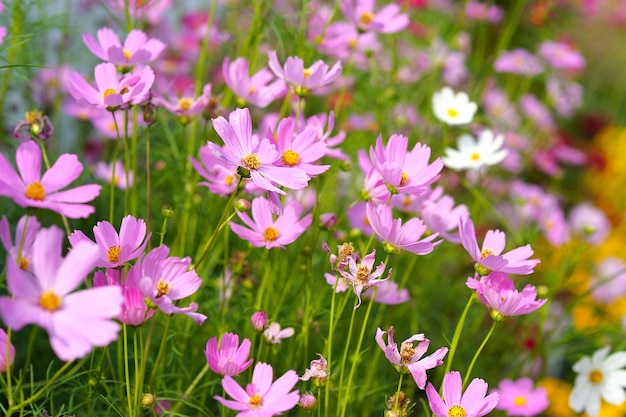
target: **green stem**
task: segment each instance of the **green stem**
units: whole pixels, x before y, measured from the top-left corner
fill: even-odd
[[[151,177],[150,154],[150,141],[151,125],[149,125],[147,129],[146,138],[146,197],[146,226],[148,231],[151,231]],[[148,252],[152,246],[150,240],[148,243]]]
[[[339,414],[340,408],[342,405],[342,394],[343,380],[348,353],[350,348],[350,344],[352,335],[357,308],[358,302],[358,298],[355,298],[354,305],[351,316],[347,338],[345,340],[345,345],[342,359],[341,360],[339,381],[338,388],[338,398],[339,400],[337,404],[337,414]]]
[[[114,111],[111,112],[116,130],[116,135],[117,137],[113,157],[111,164],[112,173],[111,174],[110,194],[109,209],[109,221],[112,225],[114,222],[114,211],[115,189],[116,164],[119,153],[120,144],[121,140],[118,123]]]
[[[153,365],[153,369],[149,380],[151,385],[152,385],[160,367],[161,361],[167,346],[167,338],[171,322],[172,315],[167,315],[165,328],[162,337],[161,342],[157,356]]]
[[[459,320],[455,329],[452,341],[450,347],[449,352],[446,359],[446,366],[444,374],[446,374],[450,371],[453,359],[455,355],[456,350],[458,346],[463,327],[469,310],[474,301],[475,293],[472,293]]]
[[[44,144],[43,140],[38,140],[39,147],[40,147],[44,164],[47,170],[51,169],[50,168],[50,165],[46,150]],[[61,214],[62,221],[67,235],[69,236],[71,232],[69,226],[67,219],[65,215]]]
[[[123,323],[123,342],[124,364],[126,390],[128,413],[129,417],[133,417],[134,413],[131,391],[130,378],[129,367],[128,346],[128,342],[127,325]]]
[[[488,333],[481,344],[478,348],[473,357],[468,369],[465,374],[463,382],[463,387],[466,387],[470,377],[472,371],[476,361],[483,349],[486,344],[490,338],[496,326],[497,321],[493,320],[492,325]]]
[[[399,401],[400,394],[403,380],[404,374],[405,373],[400,373],[399,383],[398,384],[396,392],[396,396],[393,410],[396,412],[396,415],[399,415],[398,409]]]

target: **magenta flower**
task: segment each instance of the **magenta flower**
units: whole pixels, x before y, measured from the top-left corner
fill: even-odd
[[[280,159],[275,162],[276,165],[294,167],[304,170],[307,175],[312,178],[328,170],[331,166],[314,164],[326,154],[327,147],[325,142],[316,140],[318,131],[315,127],[307,127],[298,133],[295,133],[296,122],[294,118],[290,117],[281,120],[277,127],[275,137],[278,152],[282,155]]]
[[[375,206],[367,202],[366,211],[368,220],[377,235],[383,242],[386,251],[392,253],[404,250],[411,252],[418,255],[425,255],[432,252],[435,246],[441,243],[443,240],[434,241],[439,235],[433,234],[425,238],[420,240],[421,236],[426,232],[427,228],[422,220],[417,218],[412,218],[403,225],[401,219],[392,219],[392,207],[384,205]]]
[[[545,59],[554,68],[559,69],[576,71],[584,69],[586,64],[584,56],[578,51],[573,48],[570,44],[562,42],[546,41],[539,46],[539,55]]]
[[[491,271],[503,272],[509,274],[516,274],[527,275],[533,273],[533,269],[540,261],[537,259],[528,259],[534,253],[529,244],[512,250],[502,255],[506,242],[506,237],[505,233],[499,230],[488,230],[483,241],[482,249],[479,249],[473,223],[469,217],[460,218],[459,227],[459,231],[462,245],[470,255],[476,262],[476,269],[479,274],[486,275]]]
[[[470,383],[464,394],[462,391],[462,381],[460,373],[455,370],[446,374],[443,381],[443,400],[430,382],[425,390],[429,401],[429,405],[436,417],[464,416],[465,417],[480,417],[486,415],[494,409],[498,402],[499,397],[497,392],[487,395],[488,384],[483,380],[475,377]]]
[[[32,249],[36,236],[42,226],[35,217],[24,215],[18,221],[15,231],[15,244],[13,241],[8,220],[4,215],[0,221],[0,239],[8,254],[8,261],[17,264],[22,270],[32,272]],[[21,251],[19,263],[17,258],[20,245],[21,245]],[[26,230],[23,229],[26,224]]]
[[[268,249],[275,247],[285,248],[283,246],[293,243],[310,225],[312,221],[312,217],[310,213],[300,219],[303,209],[302,205],[295,200],[289,201],[285,206],[282,214],[274,218],[270,210],[269,203],[264,197],[257,197],[252,202],[251,210],[252,218],[246,213],[240,211],[237,214],[247,227],[231,222],[230,223],[231,230],[241,238],[247,240],[255,247],[264,247]]]
[[[14,361],[15,355],[15,349],[13,345],[6,346],[9,344],[8,336],[4,329],[0,329],[0,373],[4,373],[8,365],[12,366]],[[7,356],[7,351],[8,353],[8,359]]]
[[[476,1],[471,0],[466,3],[465,8],[465,13],[468,18],[475,20],[482,21],[486,21],[492,23],[497,23],[502,20],[504,14],[502,8],[496,5],[491,5],[483,3]]]
[[[409,19],[408,15],[404,13],[400,13],[400,6],[394,3],[384,6],[376,12],[374,10],[375,0],[343,0],[341,4],[341,9],[345,16],[357,26],[360,30],[385,33],[392,33],[400,31],[407,27],[409,23]]]
[[[493,272],[478,279],[470,277],[466,283],[468,287],[475,290],[480,301],[490,309],[490,313],[492,318],[497,321],[501,321],[506,317],[528,314],[540,308],[548,300],[544,299],[537,299],[537,292],[535,287],[531,285],[526,285],[522,292],[518,292],[515,288],[514,282],[509,278],[507,274],[500,272]]]
[[[449,349],[444,347],[439,349],[429,356],[422,358],[429,346],[430,341],[424,337],[424,334],[416,334],[402,342],[400,349],[398,347],[393,338],[393,326],[391,326],[387,332],[387,344],[383,339],[384,331],[378,328],[376,335],[376,341],[380,348],[385,352],[385,356],[396,369],[401,373],[405,374],[410,372],[419,388],[423,390],[426,386],[427,376],[426,370],[432,369],[443,364],[443,360]],[[417,346],[413,345],[417,341]]]
[[[95,243],[99,246],[101,253],[101,259],[97,266],[108,268],[116,268],[122,266],[128,262],[141,256],[150,238],[151,232],[146,237],[146,225],[145,221],[141,219],[137,219],[131,215],[127,215],[122,220],[119,235],[111,224],[107,221],[100,221],[93,228]],[[81,230],[75,230],[68,238],[73,247],[81,241],[87,240],[91,241]]]
[[[349,257],[348,270],[340,269],[339,271],[340,275],[352,284],[354,292],[358,299],[358,302],[354,309],[359,307],[361,303],[361,294],[363,291],[377,286],[391,277],[392,270],[390,268],[387,275],[385,278],[380,278],[383,274],[386,267],[382,261],[373,271],[376,251],[372,250],[373,251],[357,263],[354,257]]]
[[[534,388],[533,381],[529,378],[521,378],[516,381],[505,379],[501,380],[496,391],[499,395],[499,400],[496,409],[505,411],[509,416],[532,417],[541,413],[548,407],[549,403],[548,397],[546,389],[542,387]]]
[[[61,360],[68,361],[84,357],[96,346],[106,346],[116,339],[120,326],[111,320],[121,312],[122,296],[120,288],[112,286],[88,289],[72,293],[95,267],[99,258],[99,249],[95,244],[83,242],[72,248],[64,259],[61,255],[63,235],[61,230],[53,226],[38,233],[33,246],[33,272],[32,276],[11,262],[7,263],[7,284],[12,297],[0,297],[0,315],[7,326],[19,330],[28,324],[34,324],[43,328],[48,332],[52,349]]]
[[[494,69],[496,72],[517,74],[521,75],[532,76],[540,74],[544,70],[543,66],[537,57],[525,49],[521,48],[518,48],[512,51],[503,51],[498,57],[494,63]]]
[[[95,67],[94,74],[97,88],[95,88],[76,72],[70,73],[67,85],[69,93],[80,103],[111,111],[116,110],[123,106],[140,103],[146,99],[148,93],[154,82],[154,73],[148,66],[136,66],[132,72],[124,75],[120,78],[115,65],[111,63],[101,63]]]
[[[306,187],[310,179],[302,169],[287,167],[278,167],[273,165],[281,156],[269,139],[264,139],[257,143],[253,142],[252,131],[252,124],[249,109],[237,109],[230,113],[228,122],[223,116],[213,120],[213,125],[219,136],[224,140],[229,152],[225,152],[215,144],[208,142],[209,146],[216,158],[228,165],[238,167],[239,174],[248,175],[257,186],[268,191],[285,195],[286,193],[273,184],[277,184],[292,189],[300,189]]]
[[[147,306],[145,297],[141,291],[136,285],[134,276],[140,268],[134,265],[124,277],[124,269],[117,269],[107,268],[105,272],[101,271],[97,271],[94,275],[94,287],[111,286],[116,286],[121,288],[123,297],[122,310],[116,318],[121,322],[127,325],[134,326],[139,326],[154,315],[155,311]]]
[[[183,314],[188,316],[199,324],[204,322],[206,316],[197,312],[198,304],[194,302],[187,307],[179,307],[175,302],[191,295],[197,291],[202,283],[195,270],[189,268],[191,264],[191,258],[168,257],[170,248],[162,244],[145,255],[135,267],[139,269],[134,276],[135,285],[139,287],[143,294],[160,310],[167,314]]]
[[[70,218],[85,218],[94,212],[94,207],[83,203],[91,201],[99,195],[101,186],[93,184],[81,186],[65,190],[61,190],[79,177],[82,172],[83,168],[76,155],[70,154],[62,154],[52,166],[41,176],[42,152],[38,145],[32,141],[21,143],[16,152],[16,162],[19,174],[15,171],[2,154],[0,154],[0,194],[12,198],[14,202],[22,207],[30,207],[48,209]]]
[[[236,376],[240,374],[252,364],[253,359],[248,359],[250,352],[251,343],[249,339],[245,338],[239,346],[239,338],[238,334],[228,333],[223,335],[218,347],[217,337],[213,337],[209,339],[206,345],[205,355],[211,370],[216,373],[225,376]]]
[[[249,64],[246,58],[240,57],[231,62],[228,57],[223,61],[222,68],[222,73],[224,77],[224,81],[239,99],[238,103],[243,106],[250,104],[257,107],[264,108],[286,93],[287,87],[284,80],[280,79],[274,79],[273,72],[266,68],[260,70],[250,77],[249,72]]]
[[[97,31],[97,41],[90,33],[83,33],[83,40],[88,49],[99,58],[105,61],[124,67],[131,67],[140,64],[146,64],[158,58],[165,48],[165,44],[159,40],[148,37],[145,33],[140,30],[131,30],[122,45],[118,37],[113,30],[107,27],[103,27]]]
[[[417,144],[409,153],[408,149],[408,137],[395,134],[390,137],[386,147],[382,141],[382,136],[378,136],[375,147],[371,147],[369,153],[373,167],[379,172],[392,193],[403,192],[418,195],[425,193],[428,186],[437,180],[443,167],[443,161],[438,158],[429,165],[431,150],[427,145]]]
[[[235,417],[250,417],[255,416],[272,417],[297,406],[300,396],[298,391],[291,391],[299,380],[298,376],[295,371],[289,370],[273,383],[273,369],[271,365],[260,362],[255,365],[251,383],[247,385],[245,390],[238,385],[232,377],[226,376],[221,380],[224,391],[235,400],[228,400],[218,396],[213,397],[225,407],[239,412]]]
[[[330,69],[323,61],[319,60],[314,63],[309,67],[305,69],[303,60],[298,57],[288,57],[283,68],[277,58],[276,51],[268,50],[269,62],[269,67],[278,78],[283,80],[290,85],[293,91],[299,95],[305,95],[310,91],[327,85],[338,79],[342,71],[341,63],[338,60]]]

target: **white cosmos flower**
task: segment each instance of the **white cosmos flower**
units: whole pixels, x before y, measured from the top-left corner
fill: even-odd
[[[626,370],[622,369],[626,366],[626,352],[620,352],[607,356],[611,346],[607,346],[594,353],[592,357],[584,357],[573,365],[573,370],[578,374],[572,391],[569,398],[569,404],[572,409],[579,413],[583,411],[592,417],[596,417],[600,413],[601,399],[610,404],[619,405],[626,401]]]
[[[501,162],[506,156],[508,151],[502,148],[504,141],[504,136],[500,134],[496,135],[490,130],[484,130],[480,134],[477,140],[469,134],[461,135],[457,140],[458,150],[451,148],[445,150],[446,156],[442,158],[444,165],[449,168],[456,170],[473,169],[477,169],[483,166],[495,165]]]
[[[450,125],[455,125],[466,124],[471,122],[477,109],[477,104],[470,101],[468,95],[464,92],[454,93],[450,87],[445,87],[433,95],[432,102],[434,115],[441,121]]]

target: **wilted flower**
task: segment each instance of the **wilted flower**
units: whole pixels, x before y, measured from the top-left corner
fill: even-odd
[[[30,137],[36,139],[45,140],[51,137],[54,132],[53,126],[48,116],[44,115],[38,110],[33,110],[25,112],[25,120],[18,122],[12,134],[17,138],[21,140],[22,136],[18,131],[22,129],[26,129]]]
[[[205,355],[211,370],[216,373],[221,375],[236,376],[240,374],[252,364],[253,359],[248,359],[250,351],[251,343],[249,339],[245,338],[239,346],[239,335],[232,333],[228,333],[223,335],[218,347],[217,337],[213,337],[209,339],[206,345]]]
[[[314,383],[317,387],[325,385],[327,381],[328,377],[327,366],[327,362],[325,358],[320,354],[318,354],[319,358],[310,362],[310,369],[306,369],[304,374],[300,379],[304,381],[308,381],[312,378]]]

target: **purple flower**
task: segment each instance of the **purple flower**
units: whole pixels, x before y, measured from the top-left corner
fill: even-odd
[[[83,203],[96,199],[102,186],[93,184],[60,191],[65,187],[78,178],[82,172],[83,168],[76,155],[70,154],[62,154],[52,166],[41,176],[42,152],[38,145],[32,141],[21,143],[16,152],[16,162],[19,174],[15,171],[2,154],[0,154],[0,194],[12,198],[14,202],[22,207],[29,207],[49,209],[70,218],[85,218],[94,212],[94,207]]]
[[[534,388],[533,381],[529,378],[521,378],[515,381],[507,379],[500,380],[498,387],[495,391],[499,394],[499,400],[496,409],[505,411],[509,416],[532,417],[542,412],[548,407],[549,403],[548,397],[546,389],[542,387]]]
[[[122,46],[120,40],[113,30],[107,27],[103,27],[97,31],[97,40],[89,33],[83,33],[83,40],[88,49],[99,58],[105,61],[124,67],[131,67],[140,64],[144,64],[153,61],[158,58],[165,48],[165,44],[159,40],[148,37],[145,33],[140,30],[132,30],[126,38]]]
[[[383,339],[384,331],[378,328],[376,335],[376,341],[380,348],[385,352],[385,356],[396,369],[401,373],[405,374],[410,372],[419,388],[423,390],[426,385],[427,377],[426,370],[432,369],[443,364],[443,359],[448,352],[448,348],[440,348],[432,354],[422,359],[429,346],[430,341],[424,337],[424,334],[416,334],[402,342],[399,350],[393,338],[393,325],[386,331],[387,337],[387,344]],[[417,341],[417,346],[413,345]]]
[[[516,274],[527,275],[533,273],[533,269],[540,261],[537,259],[527,259],[534,254],[529,244],[512,250],[502,255],[506,242],[506,237],[505,233],[499,230],[488,230],[483,241],[482,249],[479,249],[473,223],[469,217],[460,218],[459,227],[461,242],[463,246],[470,255],[476,262],[476,271],[482,275],[486,275],[493,271],[503,272],[509,274]]]
[[[509,73],[530,76],[534,76],[543,72],[543,66],[537,57],[525,49],[521,48],[518,48],[512,51],[503,51],[498,57],[494,63],[494,69],[496,72]]]
[[[298,57],[288,57],[283,67],[278,60],[275,50],[268,51],[269,61],[269,67],[279,79],[283,79],[289,85],[295,93],[302,96],[307,94],[310,91],[327,85],[338,79],[342,71],[341,63],[338,60],[330,69],[323,61],[319,60],[306,69],[302,59]]]
[[[462,391],[463,386],[460,373],[456,371],[452,371],[447,373],[444,377],[443,384],[443,400],[430,382],[426,389],[430,408],[436,417],[462,416],[467,417],[480,417],[485,415],[492,411],[496,406],[499,398],[498,393],[487,394],[488,385],[483,379],[475,378],[470,382],[464,394]]]
[[[575,71],[584,69],[586,63],[583,55],[572,47],[571,45],[563,42],[546,41],[539,46],[539,55],[545,59],[553,68],[567,70],[571,70]]]
[[[240,374],[252,364],[253,359],[248,359],[250,352],[251,343],[249,339],[245,338],[239,346],[239,338],[238,334],[228,333],[223,335],[218,347],[217,337],[213,337],[209,339],[206,345],[205,355],[211,370],[218,374],[226,376],[236,376]]]
[[[345,16],[356,26],[363,31],[368,31],[384,33],[392,33],[400,31],[406,28],[409,23],[409,19],[408,15],[404,13],[400,13],[400,6],[394,3],[386,5],[376,12],[374,10],[375,0],[343,0],[341,4],[341,9]]]
[[[239,99],[238,103],[243,106],[250,104],[257,107],[264,108],[285,94],[287,89],[285,81],[281,79],[274,79],[273,72],[266,68],[260,70],[250,77],[249,72],[249,64],[247,59],[240,57],[231,62],[228,57],[223,61],[222,68],[222,73],[224,77],[224,81]]]
[[[101,253],[101,260],[98,264],[97,267],[114,268],[122,266],[128,262],[141,256],[150,238],[151,232],[146,237],[146,226],[145,221],[141,219],[137,219],[131,215],[127,215],[122,220],[119,235],[111,224],[107,221],[100,221],[93,228],[95,243],[99,246]],[[80,242],[86,240],[91,241],[81,230],[75,230],[68,238],[73,247]]]
[[[520,293],[515,288],[514,282],[509,278],[507,274],[500,272],[493,272],[488,275],[484,276],[479,279],[469,277],[466,284],[469,288],[476,290],[477,295],[481,303],[488,307],[492,318],[497,321],[501,321],[506,317],[528,314],[540,308],[548,300],[544,299],[537,300],[537,292],[535,287],[531,285],[526,285]]]
[[[15,231],[16,235],[14,245],[11,233],[9,223],[5,215],[0,221],[0,239],[8,254],[8,261],[19,265],[21,270],[32,272],[32,248],[36,237],[41,225],[34,216],[23,215],[18,222]],[[19,262],[17,258],[20,245],[21,251]],[[23,228],[26,224],[26,229]]]
[[[377,235],[383,242],[386,251],[392,253],[401,250],[405,250],[418,255],[425,255],[432,252],[435,246],[444,241],[442,240],[434,241],[439,235],[433,234],[425,238],[420,240],[421,236],[425,233],[427,229],[423,221],[417,218],[412,218],[403,225],[401,219],[392,219],[392,207],[384,205],[375,206],[367,202],[366,211],[368,220]]]
[[[274,220],[273,216],[270,210],[269,202],[263,197],[257,197],[252,202],[251,212],[252,218],[246,213],[238,212],[237,214],[247,227],[231,222],[230,226],[233,232],[237,234],[240,238],[247,240],[255,247],[264,247],[269,249],[275,247],[285,248],[283,246],[293,243],[310,225],[312,221],[312,217],[310,213],[299,219],[304,208],[297,201],[291,200],[285,205],[283,213]]]
[[[352,284],[354,292],[358,299],[358,303],[355,307],[355,309],[359,307],[361,303],[361,293],[365,290],[377,286],[391,277],[392,270],[390,268],[386,277],[387,278],[379,278],[383,275],[385,268],[385,264],[381,262],[376,269],[372,271],[375,261],[376,250],[371,250],[373,251],[357,263],[354,257],[349,257],[348,270],[340,269],[339,271],[340,275]]]
[[[300,396],[298,391],[291,391],[299,380],[298,376],[295,371],[289,370],[273,383],[273,369],[271,365],[260,362],[255,365],[251,383],[246,386],[245,391],[231,376],[226,376],[221,380],[224,391],[235,400],[228,400],[218,396],[213,397],[225,407],[239,412],[235,417],[250,417],[255,416],[272,417],[297,406]]]
[[[206,316],[197,312],[198,304],[194,302],[187,307],[180,307],[174,302],[190,296],[198,290],[202,283],[194,269],[190,269],[191,261],[189,257],[182,258],[174,257],[169,257],[169,247],[162,245],[148,252],[134,267],[139,268],[133,276],[136,286],[140,288],[143,294],[159,309],[167,314],[183,314],[188,316],[199,324],[204,322]]]
[[[255,144],[252,135],[252,124],[249,109],[237,109],[230,113],[228,122],[223,116],[213,120],[213,125],[218,134],[224,141],[228,149],[228,153],[209,141],[208,145],[216,158],[228,165],[236,166],[242,175],[248,175],[257,186],[268,191],[285,195],[287,193],[273,184],[277,184],[292,189],[300,189],[306,187],[310,179],[302,169],[287,167],[279,167],[273,165],[281,156],[269,139],[264,139]]]
[[[7,326],[19,330],[28,324],[34,324],[43,328],[48,332],[52,349],[61,360],[68,361],[84,357],[96,346],[105,346],[116,340],[120,325],[110,320],[120,314],[122,302],[122,293],[119,287],[102,287],[73,292],[97,264],[100,255],[98,247],[94,243],[83,242],[72,248],[64,259],[61,255],[63,234],[56,226],[39,231],[35,240],[32,253],[33,269],[32,276],[11,262],[7,263],[7,284],[12,297],[0,297],[0,315]]]

